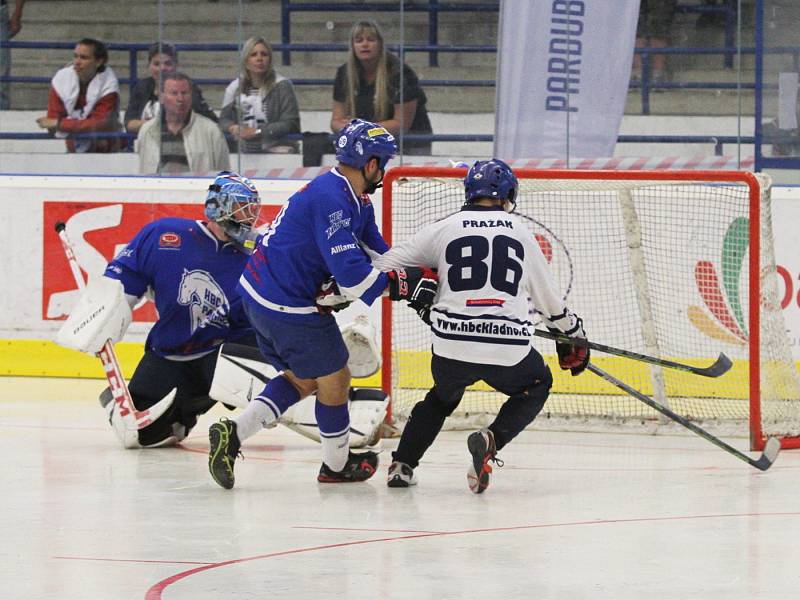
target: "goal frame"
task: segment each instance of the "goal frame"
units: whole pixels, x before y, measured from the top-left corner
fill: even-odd
[[[538,179],[632,181],[680,181],[730,183],[747,185],[749,193],[750,242],[748,250],[749,262],[748,282],[750,307],[760,307],[761,288],[760,263],[761,237],[761,217],[760,204],[761,184],[753,173],[741,171],[701,170],[639,170],[633,171],[613,170],[551,169],[513,168],[518,179]],[[761,367],[760,336],[760,310],[750,310],[748,315],[749,331],[749,421],[750,445],[752,450],[763,450],[766,440],[762,427],[760,371]],[[401,166],[389,169],[384,178],[382,200],[382,233],[391,247],[393,238],[392,207],[395,182],[405,177],[417,177],[463,179],[467,172],[467,168],[458,168],[427,166]],[[381,384],[384,391],[391,395],[392,381],[392,302],[387,298],[383,298],[382,305],[381,349],[383,357]],[[782,448],[800,448],[800,438],[783,437],[781,441]]]

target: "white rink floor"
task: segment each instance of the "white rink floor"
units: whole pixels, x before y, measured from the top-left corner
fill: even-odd
[[[796,598],[800,593],[800,451],[784,451],[770,472],[761,473],[696,436],[658,436],[527,431],[500,454],[505,461],[485,495],[472,495],[466,485],[466,432],[444,432],[418,470],[420,485],[407,490],[387,489],[384,480],[394,440],[385,441],[379,474],[365,484],[321,485],[315,479],[320,459],[317,445],[282,427],[261,433],[244,446],[245,460],[237,462],[237,487],[229,492],[216,486],[206,471],[207,426],[226,411],[213,409],[180,448],[125,452],[118,445],[95,398],[105,382],[56,379],[0,378],[0,449],[2,453],[0,597],[10,599],[130,599],[145,600],[389,598],[416,599],[738,600]],[[744,450],[745,439],[726,440]]]

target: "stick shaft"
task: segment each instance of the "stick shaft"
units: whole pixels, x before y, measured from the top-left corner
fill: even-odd
[[[589,363],[587,369],[654,409],[729,453],[736,457],[761,470],[765,470],[771,466],[771,461],[767,461],[763,455],[760,460],[755,460],[719,439],[687,419],[675,413],[655,400],[637,390],[594,365]]]
[[[534,330],[533,335],[563,343],[567,343],[587,347],[591,349],[648,363],[708,377],[718,377],[728,371],[732,365],[730,359],[722,353],[715,363],[708,367],[698,367],[638,353],[597,343],[581,338],[573,338],[561,333],[555,333],[544,330]]]

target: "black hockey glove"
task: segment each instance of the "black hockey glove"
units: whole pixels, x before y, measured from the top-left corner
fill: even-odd
[[[556,341],[556,349],[559,361],[559,365],[562,370],[570,370],[573,377],[577,376],[585,370],[590,360],[590,350],[588,347],[575,345],[568,342],[562,342]],[[558,334],[565,334],[572,338],[586,339],[586,335],[583,327],[583,321],[578,316],[575,326],[572,331],[566,333],[554,328],[547,328],[552,332]]]
[[[431,310],[430,306],[423,306],[415,307],[410,304],[409,306],[412,306],[420,318],[426,325],[431,326],[432,323],[430,315],[431,314]]]
[[[389,280],[388,288],[390,299],[394,301],[405,300],[409,302],[409,306],[416,310],[431,306],[434,302],[438,287],[438,275],[430,269],[421,267],[407,267],[403,269],[398,269],[388,272]]]
[[[347,308],[352,302],[348,297],[342,294],[334,278],[329,276],[321,285],[315,299],[317,310],[322,314],[330,314]]]

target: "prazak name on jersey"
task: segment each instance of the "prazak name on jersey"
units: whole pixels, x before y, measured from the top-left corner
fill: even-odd
[[[462,227],[466,228],[469,227],[503,227],[513,229],[513,222],[509,220],[462,220]]]

